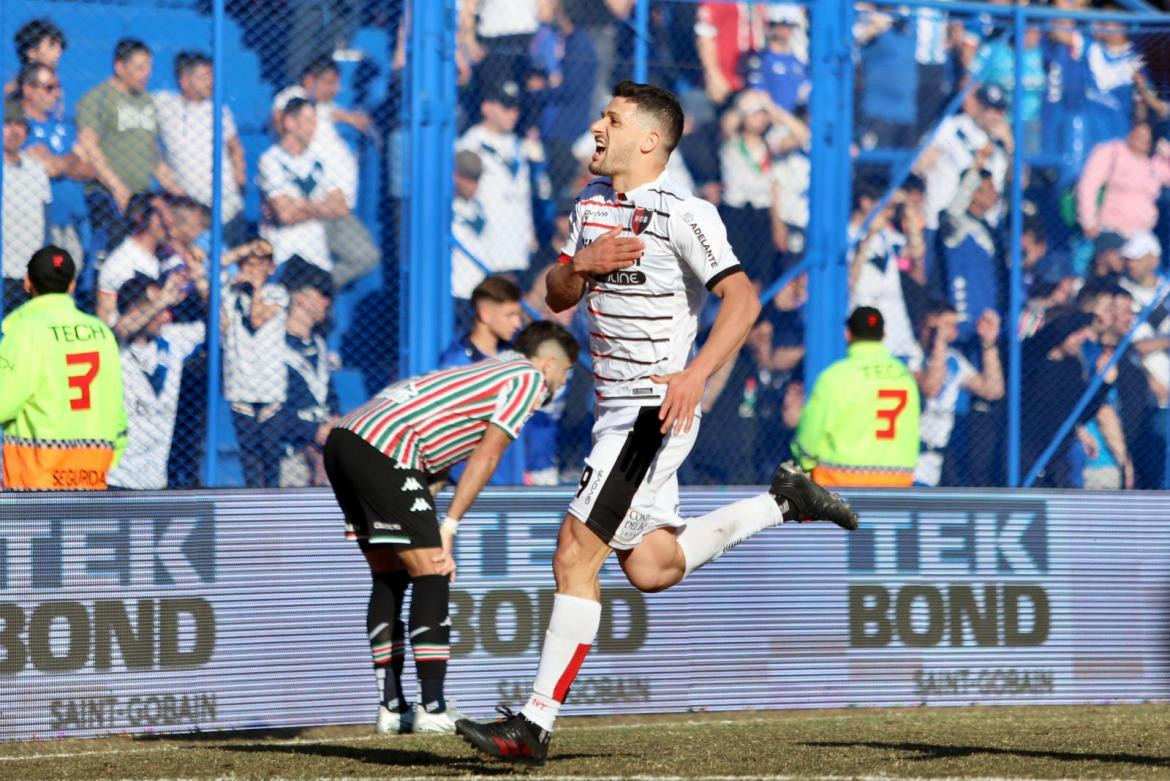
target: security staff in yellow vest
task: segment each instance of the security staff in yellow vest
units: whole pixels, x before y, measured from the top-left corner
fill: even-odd
[[[811,470],[815,481],[826,486],[911,486],[919,449],[920,398],[916,380],[905,364],[893,356],[883,344],[884,322],[881,312],[873,307],[859,307],[848,317],[846,334],[848,345],[847,357],[831,365],[820,375],[802,412],[792,447],[793,454],[803,467]]]
[[[77,309],[71,296],[75,286],[75,264],[68,251],[51,245],[36,251],[29,262],[24,287],[32,298],[3,319],[0,343],[0,424],[3,428],[3,488],[10,490],[105,490],[107,472],[116,464],[127,444],[127,428],[119,352],[113,333],[102,321]]]

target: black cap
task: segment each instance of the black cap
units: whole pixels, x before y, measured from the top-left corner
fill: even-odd
[[[66,293],[76,274],[75,263],[68,251],[55,245],[48,245],[34,252],[27,266],[27,273],[36,294]]]
[[[998,110],[1006,110],[1007,106],[1007,96],[1003,88],[999,84],[993,83],[988,83],[981,86],[977,91],[976,95],[978,99],[985,107]]]
[[[1045,324],[1036,334],[1025,341],[1024,346],[1030,356],[1035,356],[1041,354],[1046,354],[1059,345],[1072,334],[1091,325],[1094,321],[1093,314],[1075,311],[1060,315]]]
[[[862,306],[855,309],[851,314],[846,323],[850,333],[856,340],[880,341],[884,335],[884,319],[880,311],[874,307]]]
[[[487,87],[484,94],[484,100],[497,102],[505,106],[515,107],[520,105],[522,94],[520,87],[514,80],[501,80]]]
[[[1102,231],[1095,239],[1093,245],[1093,251],[1095,255],[1114,250],[1120,250],[1126,243],[1126,239],[1116,232],[1108,231]]]
[[[293,254],[284,264],[280,279],[282,284],[287,288],[290,293],[309,287],[316,289],[327,297],[332,298],[334,294],[334,288],[331,274],[320,267],[306,260],[299,255]]]

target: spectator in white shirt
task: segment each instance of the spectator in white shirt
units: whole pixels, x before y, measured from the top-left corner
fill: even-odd
[[[986,84],[964,100],[962,112],[943,121],[940,125],[934,141],[916,162],[915,169],[926,183],[926,230],[938,231],[940,214],[951,206],[957,194],[961,177],[972,165],[981,151],[985,160],[982,167],[990,172],[997,192],[1002,194],[1011,153],[1012,134],[1006,120],[1007,96],[1000,85]],[[992,225],[998,221],[999,209],[988,218]]]
[[[873,219],[865,236],[859,241],[851,265],[849,310],[865,305],[877,308],[883,315],[885,322],[884,342],[892,354],[913,367],[921,364],[922,352],[915,335],[903,291],[899,264],[903,257],[911,263],[920,262],[925,252],[925,245],[920,226],[912,221],[905,235],[894,222],[897,207],[891,203]],[[854,194],[854,207],[849,226],[850,238],[855,237],[866,217],[877,203],[876,194],[860,190]]]
[[[317,125],[316,109],[312,103],[302,98],[293,98],[287,104],[281,118],[279,143],[272,146],[261,157],[259,167],[259,184],[264,200],[266,218],[260,233],[272,244],[278,265],[296,254],[328,271],[332,270],[333,262],[328,249],[325,221],[346,216],[349,210],[333,164],[310,147]]]
[[[3,295],[5,312],[10,311],[28,299],[22,283],[32,255],[46,243],[46,209],[51,200],[50,179],[41,162],[29,152],[21,149],[28,137],[28,123],[19,103],[7,102],[4,108],[3,141],[3,175],[4,193],[2,214],[3,250],[2,268],[4,280]]]
[[[336,129],[338,123],[347,125],[364,134],[372,128],[372,120],[365,112],[340,108],[335,101],[341,89],[339,68],[330,55],[322,55],[311,62],[302,72],[300,84],[285,89],[275,96],[273,106],[273,126],[279,128],[284,110],[290,100],[297,97],[313,101],[317,109],[317,124],[309,149],[327,164],[344,196],[348,212],[325,222],[327,244],[334,263],[332,275],[335,287],[340,288],[375,268],[381,259],[381,254],[368,229],[352,212],[357,206],[359,177],[357,157]]]
[[[121,286],[118,292],[118,308],[141,324],[133,334],[122,340],[121,357],[125,406],[128,420],[128,440],[125,454],[108,479],[111,488],[154,490],[167,488],[167,469],[178,406],[180,388],[185,360],[205,339],[205,326],[203,322],[172,323],[171,308],[182,300],[183,294],[175,283],[160,287],[157,281],[145,275],[137,274]]]
[[[778,276],[778,253],[786,249],[786,242],[768,241],[773,237],[771,213],[775,181],[772,169],[777,157],[802,146],[808,138],[807,128],[790,114],[774,104],[766,92],[760,89],[749,89],[740,93],[733,107],[726,112],[723,119],[724,141],[719,152],[724,189],[720,212],[728,232],[728,237],[749,276],[766,285]]]
[[[275,268],[272,246],[267,241],[258,240],[235,250],[225,258],[225,264],[238,261],[239,272],[230,285],[224,298],[222,318],[224,397],[230,404],[245,481],[249,487],[270,487],[278,484],[280,456],[279,427],[277,417],[287,393],[287,373],[283,360],[285,348],[285,330],[289,297],[286,288],[270,281]]]
[[[541,3],[536,0],[460,0],[457,40],[462,57],[476,67],[477,73],[486,74],[489,79],[522,79],[529,63],[529,46],[539,26]],[[592,85],[581,85],[581,89],[592,92]]]
[[[153,95],[158,115],[164,158],[175,173],[178,185],[186,195],[210,208],[212,197],[212,160],[213,138],[212,105],[213,67],[210,58],[202,52],[184,51],[176,55],[174,63],[175,76],[180,92],[161,91]],[[244,152],[230,108],[224,105],[222,119],[224,143],[222,165],[222,217],[225,225],[224,240],[226,245],[233,246],[242,242],[247,228],[242,212],[243,202],[241,192],[246,180]]]
[[[463,249],[453,248],[451,262],[451,293],[454,298],[468,300],[473,290],[485,277],[483,270],[465,254],[464,249],[474,255],[476,260],[483,262],[486,251],[484,236],[486,217],[483,205],[477,197],[478,184],[483,172],[483,165],[478,155],[468,149],[456,153],[455,161],[452,235],[460,244]]]
[[[492,88],[482,102],[482,120],[464,133],[457,143],[457,149],[474,151],[483,163],[483,173],[479,181],[478,195],[486,213],[487,223],[484,235],[487,257],[481,258],[493,272],[520,271],[528,268],[535,242],[531,198],[530,168],[521,138],[514,132],[520,113],[520,88],[515,82],[507,81]]]
[[[1000,319],[995,310],[986,310],[979,317],[976,328],[981,348],[981,371],[977,369],[953,346],[959,335],[959,314],[948,302],[939,302],[926,312],[921,343],[922,350],[929,352],[925,365],[915,372],[924,405],[920,425],[921,450],[915,470],[915,484],[937,487],[942,477],[945,451],[956,425],[956,414],[960,392],[964,390],[987,401],[997,401],[1004,396],[1004,376],[998,350]]]
[[[138,273],[156,280],[161,280],[162,270],[157,252],[167,238],[165,217],[157,195],[150,193],[141,193],[131,196],[125,215],[129,233],[104,260],[98,273],[96,312],[98,317],[112,327],[119,336],[126,337],[125,333],[118,333],[119,312],[117,306],[118,289]]]

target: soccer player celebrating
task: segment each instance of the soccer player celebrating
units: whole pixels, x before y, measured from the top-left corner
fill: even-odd
[[[678,516],[678,469],[692,447],[698,432],[697,412],[707,378],[738,351],[761,310],[754,288],[732,251],[715,208],[670,180],[664,170],[681,135],[684,115],[675,96],[659,87],[622,81],[591,131],[596,143],[589,169],[596,177],[578,197],[560,264],[547,274],[547,302],[553,311],[565,310],[584,298],[589,321],[598,413],[580,487],[561,526],[553,566],[557,590],[531,697],[519,714],[504,709],[505,719],[489,724],[458,720],[455,730],[480,751],[500,760],[538,765],[545,761],[552,726],[599,628],[601,615],[599,571],[613,549],[630,583],[645,592],[661,591],[758,531],[786,521],[829,520],[846,529],[856,529],[857,518],[844,501],[822,489],[791,463],[779,466],[769,492],[685,521]],[[707,342],[689,364],[706,288],[723,301]]]
[[[558,324],[541,321],[529,325],[515,337],[514,350],[483,362],[437,371],[392,385],[339,421],[327,436],[323,463],[346,523],[347,537],[357,540],[372,572],[373,583],[367,616],[367,629],[381,696],[376,728],[378,732],[452,732],[460,715],[446,704],[443,688],[449,654],[450,621],[448,614],[449,584],[455,573],[452,545],[458,522],[492,475],[506,446],[518,436],[523,425],[563,384],[579,350],[575,339]],[[422,702],[411,712],[401,691],[406,629],[400,618],[407,585],[413,586],[409,618],[411,641]],[[433,500],[447,468],[466,459],[467,464],[441,526]]]

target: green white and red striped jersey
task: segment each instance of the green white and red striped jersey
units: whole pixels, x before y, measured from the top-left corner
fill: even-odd
[[[489,423],[497,426],[514,440],[527,420],[547,399],[549,391],[542,375],[530,361],[513,352],[499,357],[465,366],[443,369],[391,385],[341,420],[336,427],[352,431],[401,465],[433,474],[467,458],[482,439]]]

